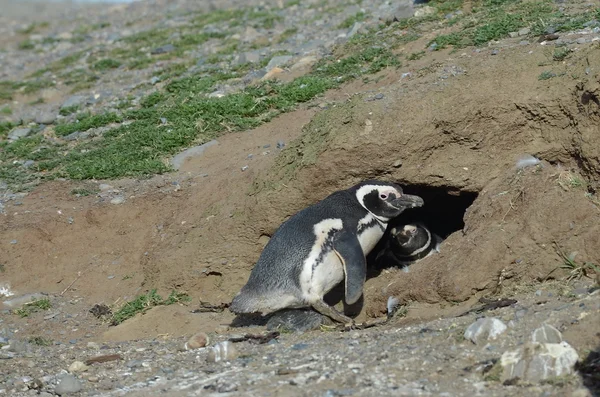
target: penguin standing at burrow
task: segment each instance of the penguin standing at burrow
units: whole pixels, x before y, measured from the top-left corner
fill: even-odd
[[[366,257],[384,234],[388,222],[406,209],[420,207],[425,203],[417,196],[404,194],[402,188],[395,184],[368,179],[346,190],[335,192],[321,201],[300,211],[280,225],[262,252],[246,284],[234,298],[229,308],[235,314],[260,312],[264,315],[278,310],[311,307],[318,312],[342,323],[353,323],[352,319],[346,316],[324,302],[323,297],[338,284],[345,280],[345,302],[352,305],[362,296],[366,273]]]
[[[413,223],[391,227],[389,231],[384,238],[385,247],[380,255],[377,259],[378,263],[389,262],[387,265],[398,265],[403,266],[408,265],[435,253],[440,251],[441,237],[433,233],[421,222],[415,222]]]

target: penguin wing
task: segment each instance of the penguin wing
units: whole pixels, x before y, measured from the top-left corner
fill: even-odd
[[[366,279],[366,260],[359,241],[356,234],[343,230],[335,234],[333,244],[333,249],[342,263],[345,275],[345,291],[346,303],[351,304],[355,303],[360,297],[363,291],[363,287]]]

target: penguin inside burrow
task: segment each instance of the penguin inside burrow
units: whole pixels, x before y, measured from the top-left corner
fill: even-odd
[[[402,188],[396,184],[374,180],[367,180],[345,190],[335,192],[319,202],[300,211],[281,224],[263,250],[246,283],[228,307],[234,314],[257,313],[268,314],[284,309],[311,308],[335,321],[342,323],[353,323],[352,319],[326,303],[323,297],[344,280],[344,300],[348,305],[357,302],[362,295],[367,272],[366,257],[379,241],[386,231],[387,223],[407,209],[421,207],[424,203],[420,197],[404,194]]]

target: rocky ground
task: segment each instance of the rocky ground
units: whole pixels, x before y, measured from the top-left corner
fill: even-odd
[[[600,298],[597,279],[600,247],[600,138],[596,130],[600,121],[600,10],[594,2],[431,1],[427,4],[375,1],[145,1],[111,5],[0,0],[0,223],[0,394],[15,396],[42,395],[448,395],[589,396],[599,394]],[[394,180],[430,204],[420,213],[445,240],[439,253],[411,266],[409,271],[372,268],[356,322],[386,319],[390,298],[399,302],[392,319],[375,327],[341,330],[325,325],[304,333],[232,325],[234,317],[224,306],[246,281],[251,267],[276,227],[288,216],[332,192],[367,178]]]

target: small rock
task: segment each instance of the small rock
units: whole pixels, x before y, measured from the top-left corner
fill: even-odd
[[[173,157],[171,160],[171,164],[174,169],[177,170],[182,166],[187,158],[192,157],[199,156],[209,147],[218,144],[218,140],[212,140],[202,145],[197,146],[187,149]]]
[[[396,160],[393,164],[392,166],[395,168],[400,168],[403,164],[402,160]]]
[[[33,130],[30,128],[17,128],[19,129],[15,129],[9,133],[8,138],[10,140],[17,140],[21,138],[26,137],[32,134]]]
[[[540,343],[560,343],[563,341],[561,332],[554,327],[548,324],[543,324],[542,326],[534,330],[532,334],[532,341]]]
[[[249,167],[250,166],[246,165],[242,167],[241,170],[242,172],[247,170]]]
[[[263,81],[271,80],[275,78],[285,71],[284,70],[278,67],[275,67],[267,72],[261,79]]]
[[[491,55],[497,55],[499,52],[499,50],[495,49],[491,51]]]
[[[290,70],[293,71],[306,68],[309,68],[317,62],[317,57],[315,56],[307,56],[300,59],[300,60],[290,67]]]
[[[69,374],[65,374],[60,377],[60,380],[55,388],[54,392],[59,395],[71,394],[80,391],[82,388],[81,384],[77,378]]]
[[[150,80],[150,84],[153,85],[158,84],[156,83],[160,82],[160,78],[157,76],[153,76]]]
[[[281,148],[285,147],[285,143],[283,141],[279,140],[276,145],[276,147],[279,149],[283,149]]]
[[[34,117],[34,121],[39,124],[51,124],[55,121],[57,116],[56,112],[55,112],[48,110],[39,110],[35,113]]]
[[[391,9],[388,4],[382,5],[377,13],[378,18],[388,23],[400,21],[402,19],[410,18],[415,15],[415,11],[412,0],[402,0],[393,2],[394,5]]]
[[[260,54],[256,51],[252,51],[254,52],[245,52],[239,55],[237,60],[237,64],[240,65],[247,63],[256,63],[260,61]]]
[[[110,203],[116,205],[117,205],[121,204],[125,202],[125,198],[122,196],[117,196],[112,199],[111,199]]]
[[[507,329],[507,326],[499,319],[491,317],[491,318],[486,317],[478,319],[467,328],[464,334],[464,338],[472,341],[473,343],[478,344],[486,341],[495,339]]]
[[[433,15],[437,12],[436,8],[429,6],[425,6],[423,7],[418,9],[414,12],[414,16],[417,17],[421,17]]]
[[[155,48],[149,52],[153,55],[163,54],[174,51],[177,48],[172,44],[168,44]]]
[[[29,343],[25,341],[15,340],[11,340],[10,344],[8,348],[8,351],[16,353],[25,353],[29,351],[30,347]]]
[[[143,361],[141,360],[131,360],[127,362],[126,365],[129,368],[141,368],[143,365]]]
[[[22,167],[27,169],[34,165],[36,163],[32,160],[25,160],[27,161],[23,162]]]
[[[377,94],[373,97],[375,98],[373,99],[380,100],[384,98],[384,94],[380,93]]]
[[[577,352],[568,343],[564,341],[560,343],[538,343],[536,342],[528,343],[519,349],[514,351],[508,351],[503,354],[500,361],[503,370],[501,378],[504,381],[518,378],[523,381],[536,382],[553,377],[568,375],[574,373],[574,367],[579,358]]]
[[[519,30],[518,33],[519,36],[524,36],[529,34],[530,33],[530,29],[528,28],[523,28]]]
[[[113,186],[112,186],[108,184],[100,184],[98,187],[100,191],[105,191],[113,189]]]
[[[61,105],[61,109],[68,108],[76,106],[80,106],[84,103],[86,98],[84,96],[78,95],[74,95],[70,97]]]
[[[274,56],[269,62],[266,67],[267,70],[270,70],[276,67],[280,67],[285,65],[294,57],[287,55],[283,55],[281,56]]]
[[[356,35],[362,26],[363,24],[360,22],[355,22],[346,35],[346,39],[347,37],[348,39]]]
[[[198,332],[189,339],[185,344],[185,349],[188,350],[192,350],[205,347],[210,343],[210,340],[207,334],[203,332]]]
[[[228,341],[224,341],[216,344],[209,352],[207,359],[210,362],[233,361],[240,355],[232,342]]]
[[[518,32],[509,32],[509,36],[512,38],[515,38],[519,36]]]
[[[589,39],[584,37],[579,37],[581,38],[576,39],[576,43],[579,44],[584,44],[589,41]]]
[[[82,362],[80,361],[75,361],[69,366],[68,371],[72,373],[82,372],[86,371],[89,367]]]

